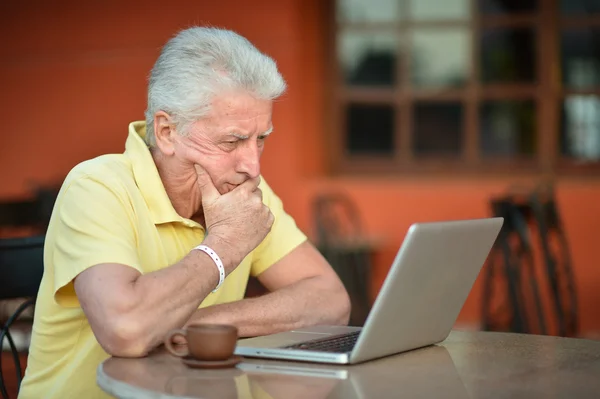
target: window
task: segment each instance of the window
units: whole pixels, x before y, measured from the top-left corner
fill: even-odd
[[[600,174],[600,0],[332,0],[335,5],[331,18],[334,29],[332,112],[335,139],[332,143],[333,167],[336,172],[449,172],[496,171],[506,169],[554,174],[568,172]]]

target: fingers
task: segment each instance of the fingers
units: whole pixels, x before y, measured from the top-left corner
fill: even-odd
[[[187,342],[185,338],[181,336],[177,335],[172,338],[173,342],[178,345],[182,345],[187,344]]]
[[[241,184],[239,187],[240,188],[249,192],[253,192],[257,189],[259,185],[261,180],[260,177],[250,179]]]
[[[203,203],[204,201],[212,202],[219,198],[220,194],[214,184],[211,178],[205,170],[201,166],[196,164],[195,166],[197,174],[197,179],[198,183],[202,196]]]

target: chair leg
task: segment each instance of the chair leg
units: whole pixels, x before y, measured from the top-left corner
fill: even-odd
[[[2,348],[5,335],[9,343],[15,364],[17,381],[17,389],[19,390],[22,378],[22,373],[18,350],[17,349],[9,332],[10,327],[18,318],[24,310],[35,303],[35,298],[31,298],[22,303],[16,311],[9,318],[0,332],[0,348]],[[0,390],[3,396],[8,399],[8,394],[5,388],[2,372],[1,355],[0,357],[0,381],[1,383]]]
[[[22,375],[19,354],[13,339],[9,331],[2,330],[2,333],[5,334],[10,347],[11,353],[13,357],[13,361],[15,364],[16,372],[18,377],[17,381],[20,386],[20,376]],[[8,393],[5,387],[5,383],[2,370],[2,356],[0,356],[0,392],[4,399],[9,399]]]

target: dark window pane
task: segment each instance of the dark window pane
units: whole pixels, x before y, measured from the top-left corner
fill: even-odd
[[[588,161],[600,161],[600,96],[586,95],[573,95],[566,98],[563,105],[563,114],[561,138],[561,144],[562,154],[568,157],[576,159],[583,162]]]
[[[564,84],[572,88],[589,88],[595,86],[600,86],[600,28],[580,28],[578,29],[570,29],[563,32],[561,45],[562,53],[562,66],[563,80]]]
[[[482,152],[486,155],[499,156],[534,155],[536,148],[536,118],[534,101],[529,100],[525,101],[492,101],[482,104],[480,111],[480,145]]]
[[[412,34],[411,80],[413,85],[417,87],[461,87],[466,82],[471,63],[470,54],[470,31],[464,28],[448,28],[444,29],[415,29]]]
[[[346,142],[347,151],[351,154],[364,155],[372,154],[385,155],[393,155],[394,147],[394,107],[391,105],[381,105],[349,104],[346,110],[347,133]]]
[[[584,15],[596,13],[600,13],[600,0],[561,0],[560,5],[561,13],[565,15],[578,15],[576,14]]]
[[[364,22],[368,23],[373,22],[392,22],[400,19],[400,2],[397,0],[337,0],[337,4],[336,8],[337,20],[341,22]]]
[[[517,13],[531,13],[537,10],[538,0],[478,0],[478,4],[480,13],[486,15],[503,15]]]
[[[414,106],[414,129],[413,144],[415,152],[419,155],[459,155],[462,149],[463,113],[463,108],[462,104],[454,103],[421,103]]]
[[[395,82],[395,70],[397,54],[397,39],[394,34],[353,32],[344,31],[338,36],[338,55],[345,77],[346,84],[354,85],[385,86],[392,86]]]
[[[481,78],[484,83],[534,82],[535,78],[535,72],[536,64],[535,59],[536,49],[533,30],[528,28],[510,29],[487,29],[483,31],[480,47],[481,59]]]
[[[470,0],[412,0],[410,3],[410,18],[416,20],[433,20],[448,19],[465,20],[469,18],[471,10],[470,4]]]

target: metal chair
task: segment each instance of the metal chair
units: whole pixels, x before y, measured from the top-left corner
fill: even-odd
[[[317,237],[317,246],[319,250],[332,266],[340,278],[350,296],[352,310],[350,318],[350,325],[362,326],[367,318],[370,308],[369,290],[371,277],[371,248],[360,241],[364,233],[358,209],[348,196],[340,193],[318,195],[313,202],[313,213]]]
[[[568,242],[562,223],[553,188],[551,184],[542,184],[533,189],[512,190],[507,196],[491,200],[492,214],[505,217],[505,223],[492,252],[489,264],[485,271],[482,311],[483,326],[484,330],[509,330],[515,332],[559,335],[560,336],[578,336],[578,320],[577,297],[574,274]],[[545,298],[550,302],[550,309],[545,313],[541,307],[542,300],[540,286],[548,287]],[[538,237],[541,256],[536,262],[533,257],[534,249],[532,234]],[[499,314],[492,304],[500,298],[505,300],[504,315]],[[504,278],[505,290],[494,290],[494,284],[500,279]],[[534,274],[534,269],[538,270],[539,278]]]
[[[4,337],[8,342],[15,365],[17,385],[19,388],[23,374],[18,351],[10,332],[10,328],[23,312],[29,307],[34,305],[43,273],[43,260],[44,236],[37,236],[33,237],[0,239],[0,300],[25,298],[26,299],[8,319],[0,331],[0,348],[2,348]],[[4,398],[8,399],[8,393],[5,386],[4,377],[2,373],[2,358],[0,355],[0,392]]]
[[[5,228],[21,228],[26,227],[41,234],[47,229],[50,219],[55,201],[58,194],[58,189],[51,187],[38,187],[33,194],[32,199],[13,201],[0,200],[0,227]]]
[[[506,197],[492,200],[491,205],[494,216],[504,217],[505,222],[491,253],[484,275],[484,288],[482,302],[482,318],[484,330],[508,330],[513,332],[547,334],[547,329],[545,317],[543,312],[539,286],[535,274],[535,264],[533,254],[533,248],[527,219],[529,210],[513,197]],[[506,307],[494,306],[495,297],[504,297]],[[495,285],[499,280],[503,280],[506,292],[497,292]]]
[[[532,194],[530,200],[533,215],[541,240],[541,244],[551,296],[554,313],[557,319],[558,329],[557,333],[561,336],[576,336],[579,332],[579,325],[576,286],[569,245],[555,197],[553,185],[541,185]]]

